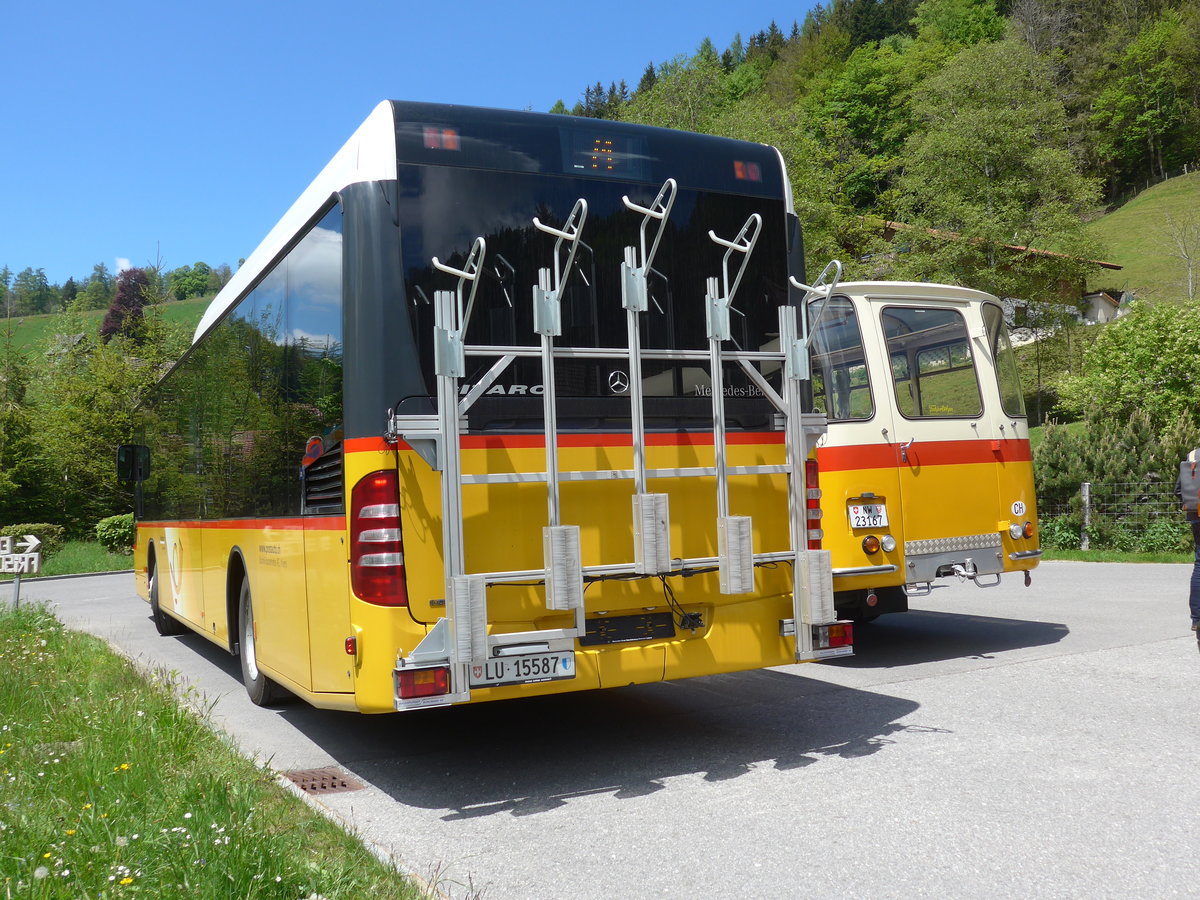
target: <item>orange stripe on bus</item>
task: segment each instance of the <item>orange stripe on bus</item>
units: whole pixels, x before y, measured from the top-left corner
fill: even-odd
[[[544,434],[522,434],[518,435],[463,435],[460,444],[465,449],[542,449],[546,443]],[[558,435],[558,446],[566,448],[611,447],[632,447],[632,436],[628,433],[569,433]],[[712,433],[685,433],[647,433],[646,446],[713,446]],[[783,432],[738,432],[726,434],[727,445],[781,445],[786,441]],[[357,439],[347,442],[347,450],[364,451],[390,449],[382,439]],[[407,444],[399,440],[397,449],[413,449]]]
[[[916,441],[907,449],[907,463],[901,462],[900,446],[896,444],[858,445],[818,448],[818,463],[822,471],[838,471],[892,467],[906,465],[911,467],[971,464],[985,464],[1003,462],[1029,462],[1032,458],[1028,440],[999,440],[981,439],[973,441]]]
[[[344,530],[346,526],[344,515],[331,516],[282,518],[248,518],[210,521],[184,520],[140,521],[140,527],[160,527],[235,530],[262,530],[270,528],[282,530],[329,531]]]

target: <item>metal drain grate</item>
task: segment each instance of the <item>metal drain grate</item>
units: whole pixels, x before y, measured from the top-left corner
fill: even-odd
[[[297,770],[283,773],[285,777],[294,783],[302,790],[310,794],[324,794],[353,791],[363,789],[364,785],[351,778],[335,766],[317,769]]]

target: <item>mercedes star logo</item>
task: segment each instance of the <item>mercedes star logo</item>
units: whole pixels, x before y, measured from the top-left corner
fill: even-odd
[[[609,374],[608,382],[610,389],[613,393],[625,393],[629,388],[629,379],[628,374],[620,370],[615,370]]]

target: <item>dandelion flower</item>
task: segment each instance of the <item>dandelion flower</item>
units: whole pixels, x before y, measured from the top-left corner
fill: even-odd
[[[123,885],[127,885],[132,883],[134,879],[128,876],[121,879],[120,884]]]
[[[44,866],[40,866],[35,869],[33,875],[34,879],[39,880],[45,879],[49,874],[48,868]]]

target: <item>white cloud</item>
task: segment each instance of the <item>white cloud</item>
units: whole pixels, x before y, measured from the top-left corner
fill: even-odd
[[[132,268],[132,262],[127,258],[123,258],[119,257],[115,260],[117,274],[123,271]]]

